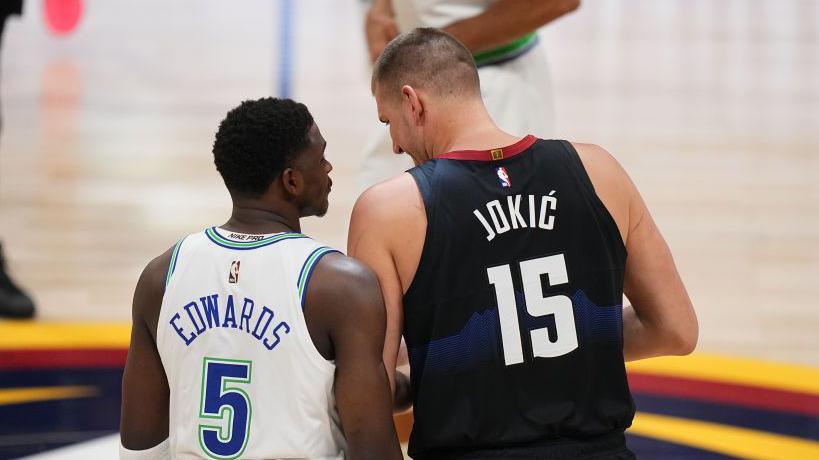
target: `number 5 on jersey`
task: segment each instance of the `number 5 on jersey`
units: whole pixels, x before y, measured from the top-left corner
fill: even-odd
[[[519,263],[526,307],[529,314],[535,317],[554,315],[555,331],[555,341],[550,340],[548,328],[535,329],[530,331],[532,350],[535,357],[555,357],[567,354],[578,347],[573,308],[571,299],[565,295],[543,296],[541,275],[548,275],[550,287],[569,283],[564,254],[559,254],[525,261]],[[487,268],[489,283],[495,286],[504,356],[506,366],[524,362],[521,335],[513,281],[510,264]]]
[[[237,458],[244,452],[248,441],[252,409],[250,399],[246,392],[234,384],[245,385],[250,383],[252,362],[248,361],[221,359],[206,357],[203,363],[202,392],[200,411],[200,419],[208,419],[205,423],[199,424],[199,435],[200,445],[206,455],[211,458],[229,460]]]

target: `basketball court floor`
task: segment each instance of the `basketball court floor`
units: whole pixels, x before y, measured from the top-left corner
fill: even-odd
[[[2,49],[2,136],[0,144],[0,234],[12,274],[38,300],[38,318],[32,322],[0,321],[0,458],[81,459],[116,458],[121,373],[128,343],[131,294],[142,267],[184,235],[227,220],[229,201],[210,154],[215,129],[227,110],[248,98],[286,94],[308,104],[328,143],[327,155],[334,165],[330,213],[324,218],[303,221],[303,232],[343,250],[350,210],[372,166],[363,160],[367,146],[384,133],[375,116],[362,31],[363,5],[357,0],[195,0],[161,1],[85,0],[77,28],[61,36],[49,31],[42,2],[26,1],[24,17],[9,19]],[[628,441],[640,459],[745,458],[819,459],[819,181],[819,4],[812,0],[690,0],[596,0],[541,32],[553,74],[557,137],[603,145],[617,157],[635,181],[671,247],[698,314],[701,334],[697,352],[689,357],[646,360],[630,365],[630,382],[638,410]],[[398,423],[405,434],[409,421],[402,416]]]

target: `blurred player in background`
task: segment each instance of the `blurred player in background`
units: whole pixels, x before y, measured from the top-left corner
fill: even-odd
[[[215,162],[234,203],[229,222],[188,236],[147,265],[137,285],[134,298],[132,338],[124,375],[121,433],[121,458],[257,458],[398,459],[402,457],[392,421],[388,380],[382,361],[385,320],[383,300],[375,277],[364,265],[301,234],[299,217],[326,214],[332,182],[328,175],[332,167],[324,156],[326,143],[306,107],[290,100],[269,98],[245,102],[230,112],[220,126],[213,149]]]
[[[436,29],[417,29],[392,41],[377,59],[371,83],[381,121],[389,126],[394,151],[408,153],[417,167],[367,190],[357,201],[351,218],[348,251],[376,271],[388,307],[384,360],[399,408],[411,394],[415,419],[408,452],[416,459],[551,458],[633,459],[625,444],[624,430],[630,426],[635,410],[627,381],[624,361],[668,354],[688,354],[694,349],[698,334],[697,318],[668,248],[634,184],[615,159],[599,146],[510,134],[496,124],[482,102],[478,75],[470,51],[449,35]],[[402,334],[408,347],[412,383],[394,371]],[[624,291],[633,305],[622,308]]]
[[[35,307],[33,302],[29,296],[12,280],[7,272],[8,269],[3,252],[2,244],[0,242],[0,317],[23,318],[29,318],[33,316],[35,312]],[[0,4],[0,63],[2,60],[2,47],[4,31],[6,21],[10,16],[22,14],[22,0],[3,0]],[[2,133],[2,117],[0,114],[0,133]]]
[[[370,59],[374,62],[388,42],[400,32],[405,32],[417,27],[430,27],[441,28],[462,42],[472,53],[478,67],[484,101],[491,116],[501,128],[510,132],[526,132],[546,139],[554,135],[554,106],[551,76],[545,52],[537,34],[539,28],[578,8],[580,0],[373,0],[366,16],[366,37]],[[411,167],[405,158],[390,155],[389,137],[384,133],[368,149],[361,181],[367,187]]]

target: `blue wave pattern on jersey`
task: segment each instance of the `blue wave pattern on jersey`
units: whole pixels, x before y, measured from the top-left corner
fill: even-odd
[[[412,372],[428,370],[455,372],[470,368],[479,363],[493,360],[497,356],[501,356],[499,345],[499,322],[497,308],[474,313],[460,332],[455,335],[434,340],[425,345],[409,348]]]
[[[503,363],[498,312],[497,307],[474,313],[460,332],[454,335],[433,340],[426,344],[409,348],[411,369],[417,376],[426,371],[437,373],[453,373],[462,371],[482,362],[495,361]],[[591,343],[609,343],[618,347],[622,341],[622,305],[602,307],[590,300],[584,291],[578,290],[571,298],[573,306],[576,328],[580,345]],[[543,328],[554,330],[554,315],[536,317],[528,314],[523,293],[516,290],[516,297],[520,325],[523,332]]]
[[[578,290],[572,297],[577,332],[580,343],[607,343],[619,346],[622,342],[622,304],[603,307],[597,305],[589,299],[584,291]]]
[[[622,340],[622,305],[600,306],[593,302],[583,290],[578,290],[571,297],[579,345],[594,343],[620,344]],[[554,332],[554,316],[550,315],[537,317],[530,315],[526,309],[525,299],[522,292],[516,291],[516,298],[521,327],[525,338],[528,334],[524,332],[544,328],[548,328]],[[549,336],[556,341],[556,337],[551,337],[552,331]]]

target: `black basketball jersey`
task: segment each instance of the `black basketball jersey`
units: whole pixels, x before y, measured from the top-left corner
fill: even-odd
[[[616,224],[596,194],[577,153],[569,142],[527,137],[512,146],[488,151],[464,151],[447,153],[410,170],[424,200],[428,222],[424,246],[415,277],[404,298],[404,336],[409,350],[415,421],[408,452],[415,458],[445,458],[487,449],[534,446],[549,446],[564,440],[593,439],[613,435],[622,442],[624,429],[630,426],[635,409],[627,383],[622,346],[622,296],[626,252]]]

